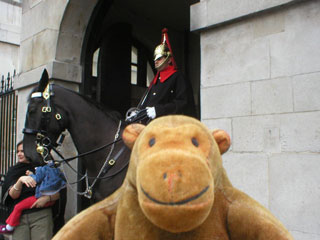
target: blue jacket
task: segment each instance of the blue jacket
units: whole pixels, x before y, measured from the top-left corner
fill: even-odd
[[[30,175],[37,183],[36,192],[35,197],[38,198],[44,195],[52,195],[58,192],[63,188],[66,186],[66,182],[64,174],[63,174],[59,168],[54,167],[54,166],[53,162],[49,162],[47,165],[39,167],[36,168],[36,170],[35,174]]]

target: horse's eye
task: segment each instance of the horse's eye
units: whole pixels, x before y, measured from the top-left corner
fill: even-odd
[[[198,141],[194,136],[191,140],[192,144],[197,147],[199,146],[199,142]]]
[[[155,143],[155,138],[151,138],[149,141],[149,146],[152,147]]]

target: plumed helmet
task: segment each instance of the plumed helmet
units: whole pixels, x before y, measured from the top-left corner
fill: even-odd
[[[172,51],[168,36],[168,31],[165,27],[162,31],[162,39],[161,44],[160,44],[155,48],[154,53],[154,61],[162,57],[166,57],[167,59],[170,57],[172,57],[172,63],[175,68],[177,68],[176,64],[174,60]]]
[[[154,61],[155,61],[162,57],[167,57],[171,56],[171,53],[169,49],[166,44],[167,43],[162,43],[160,44],[155,48],[154,53]]]

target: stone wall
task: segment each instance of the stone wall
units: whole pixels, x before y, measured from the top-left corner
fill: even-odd
[[[191,7],[191,29],[201,34],[201,120],[211,128],[221,128],[230,133],[232,140],[232,148],[224,157],[224,165],[234,186],[247,193],[268,208],[280,219],[293,235],[295,239],[306,240],[315,240],[320,238],[320,208],[318,207],[320,198],[320,176],[318,172],[320,168],[320,47],[320,0],[292,1],[278,0],[268,1],[258,0],[244,1],[203,0]]]
[[[7,76],[8,71],[12,74],[14,70],[19,70],[19,48],[20,40],[21,18],[21,7],[19,3],[15,1],[0,1],[0,58],[1,62],[0,67],[0,76],[3,75]]]

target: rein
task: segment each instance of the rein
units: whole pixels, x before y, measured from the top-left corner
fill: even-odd
[[[115,133],[114,141],[101,147],[77,156],[68,159],[64,159],[62,155],[54,148],[52,149],[64,160],[58,161],[59,163],[63,162],[67,163],[69,167],[79,175],[79,173],[73,169],[71,165],[67,162],[74,159],[81,155],[82,156],[84,156],[98,151],[106,147],[111,145],[111,148],[106,159],[97,176],[93,178],[92,177],[93,181],[89,187],[89,183],[88,179],[91,177],[88,177],[87,172],[86,174],[82,176],[80,180],[75,183],[82,181],[85,177],[86,181],[86,190],[83,192],[77,192],[78,195],[82,195],[90,199],[91,198],[93,194],[92,190],[97,181],[97,180],[109,178],[113,176],[114,176],[120,172],[128,165],[129,161],[119,170],[115,173],[111,175],[105,177],[101,177],[102,173],[103,175],[107,172],[107,168],[108,166],[108,170],[115,164],[117,159],[118,159],[125,148],[125,146],[124,145],[113,159],[110,159],[112,153],[114,149],[115,143],[116,143],[123,139],[118,139],[122,123],[120,119],[119,123],[116,134]],[[71,183],[66,179],[71,189],[73,190],[71,187]]]

